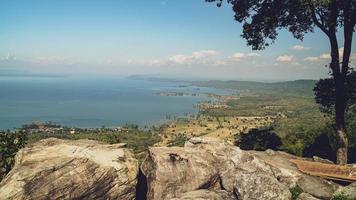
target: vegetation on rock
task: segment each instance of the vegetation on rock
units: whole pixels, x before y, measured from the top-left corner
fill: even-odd
[[[21,149],[26,143],[27,138],[26,134],[24,134],[20,132],[9,132],[11,131],[1,132],[0,130],[0,180],[11,170],[14,164],[14,160],[15,156],[19,149]]]
[[[276,133],[272,132],[272,128],[266,128],[262,129],[252,129],[247,133],[238,135],[237,139],[235,144],[244,150],[256,150],[263,151],[268,149],[277,150],[282,144],[281,139]]]

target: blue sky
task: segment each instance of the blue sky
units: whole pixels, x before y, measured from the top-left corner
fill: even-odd
[[[0,0],[0,74],[52,74],[75,75],[120,75],[143,74],[182,77],[259,80],[281,80],[307,78],[318,78],[327,76],[328,69],[323,66],[329,62],[327,54],[329,49],[326,37],[318,31],[307,36],[303,42],[293,39],[290,33],[284,31],[280,32],[279,38],[274,45],[263,51],[253,52],[246,46],[246,42],[240,36],[242,26],[233,20],[233,14],[230,7],[226,5],[219,9],[213,4],[204,3],[204,0],[140,0],[134,1],[112,0]],[[354,41],[353,45],[354,53],[356,46]],[[356,61],[356,55],[352,58]]]

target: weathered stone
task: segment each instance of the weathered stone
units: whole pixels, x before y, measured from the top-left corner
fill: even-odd
[[[160,147],[150,148],[148,155],[141,167],[143,174],[146,175],[148,188],[147,199],[152,200],[169,199],[179,197],[183,194],[196,190],[204,189],[217,190],[224,190],[229,193],[233,193],[241,199],[278,199],[278,196],[285,200],[290,199],[291,194],[286,186],[280,183],[274,175],[274,170],[279,171],[277,169],[251,154],[236,147],[230,144],[216,139],[205,138],[203,139],[194,139],[186,143],[184,148],[178,147]]]
[[[203,190],[197,190],[185,193],[176,198],[170,199],[171,200],[236,200],[236,199],[233,193],[230,193],[223,190],[205,190],[201,189]]]
[[[15,166],[0,184],[0,199],[32,200],[53,199],[135,199],[135,194],[136,180],[138,169],[138,163],[129,150],[122,148],[123,144],[112,145],[108,145],[95,141],[86,140],[70,141],[51,138],[41,141],[20,150],[16,156]]]
[[[316,197],[322,197],[331,198],[331,195],[341,186],[333,182],[318,177],[310,176],[301,172],[294,163],[289,160],[296,159],[305,159],[283,152],[279,151],[275,151],[275,155],[271,155],[263,151],[250,151],[250,153],[263,160],[272,166],[278,169],[274,174],[278,177],[281,182],[290,187],[297,184],[304,191],[311,194]]]
[[[307,193],[302,193],[298,196],[297,200],[319,200],[321,199],[316,198],[311,195]]]
[[[235,180],[234,191],[237,196],[239,200],[258,200],[263,199],[286,200],[291,198],[291,195],[287,187],[279,182],[276,178],[270,175],[265,174],[261,173],[246,173],[241,171],[236,175]]]
[[[299,179],[297,183],[300,188],[305,192],[310,194],[315,197],[322,199],[330,199],[335,191],[340,187],[341,186],[339,186],[335,184],[318,177],[314,177],[305,175]]]
[[[313,161],[322,163],[331,164],[336,164],[331,161],[327,159],[321,158],[317,156],[313,156]]]
[[[296,184],[300,186],[304,192],[317,198],[329,198],[340,186],[332,182],[320,178],[307,175],[298,170],[295,164],[290,161],[292,159],[303,159],[277,150],[264,152],[254,151],[244,151],[226,142],[217,139],[207,138],[194,138],[186,143],[184,147],[160,147],[150,148],[147,156],[141,167],[143,174],[146,178],[147,184],[147,200],[155,200],[181,198],[188,198],[188,194],[199,194],[193,191],[208,190],[211,192],[223,190],[230,194],[234,194],[236,199],[279,199],[287,200],[292,198],[288,188]]]

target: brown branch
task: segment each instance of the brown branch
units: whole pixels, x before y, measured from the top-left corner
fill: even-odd
[[[311,12],[311,16],[313,21],[315,25],[321,29],[326,35],[329,35],[329,32],[325,26],[322,18],[320,14],[319,16],[321,20],[321,23],[318,19],[316,15],[315,9],[315,5],[314,7],[313,2],[309,1],[309,8]]]
[[[343,6],[344,20],[344,49],[342,61],[342,74],[344,77],[345,78],[349,69],[349,64],[351,52],[352,45],[352,41],[354,25],[352,18],[353,17],[351,14],[350,9],[352,9],[351,1],[349,0],[347,2],[346,0]]]

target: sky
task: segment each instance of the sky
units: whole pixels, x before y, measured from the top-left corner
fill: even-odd
[[[0,0],[0,76],[30,75],[111,76],[146,75],[168,77],[211,79],[257,80],[278,80],[317,79],[328,76],[329,69],[325,66],[330,62],[328,39],[319,31],[308,34],[302,42],[293,38],[289,32],[280,30],[278,39],[273,45],[262,51],[253,51],[240,36],[242,29],[240,24],[234,21],[231,7],[226,4],[219,9],[214,3],[206,3],[202,0],[138,0],[134,1],[114,0]],[[356,42],[353,42],[352,64],[356,62]]]

